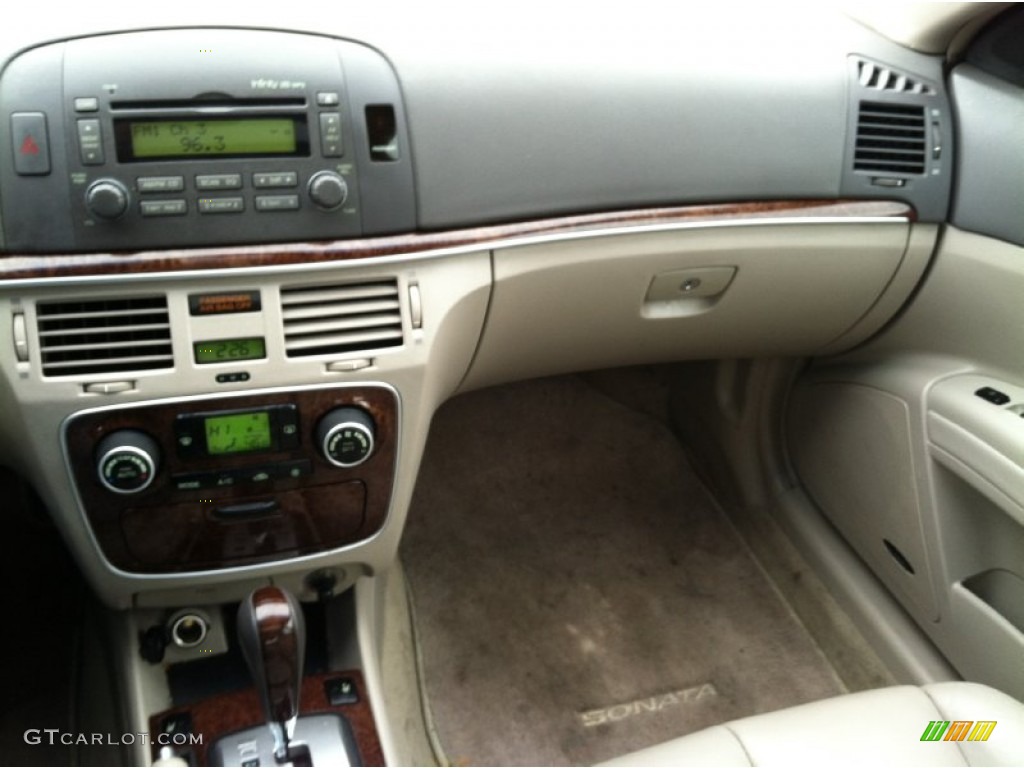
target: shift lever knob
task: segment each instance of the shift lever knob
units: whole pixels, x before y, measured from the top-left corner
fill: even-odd
[[[288,760],[288,745],[294,735],[295,724],[299,713],[299,700],[303,671],[305,643],[305,630],[301,608],[295,597],[281,587],[268,586],[257,589],[242,602],[239,608],[237,625],[240,645],[260,695],[266,717],[274,736],[275,756],[280,763]]]

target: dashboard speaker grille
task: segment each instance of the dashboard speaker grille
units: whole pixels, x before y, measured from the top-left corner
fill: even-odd
[[[917,105],[865,101],[860,103],[854,159],[854,169],[860,171],[906,174],[924,174],[926,166],[926,132],[925,107]]]
[[[401,306],[397,279],[368,282],[307,287],[285,288],[281,291],[286,356],[297,357],[372,350],[400,346],[403,342]]]
[[[60,376],[173,368],[173,354],[166,296],[136,298],[41,302],[36,307],[43,375]]]

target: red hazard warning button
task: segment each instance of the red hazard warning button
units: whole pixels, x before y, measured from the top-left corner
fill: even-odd
[[[19,152],[24,155],[38,155],[40,151],[38,144],[32,135],[27,135],[22,142]]]
[[[14,169],[18,175],[47,175],[51,171],[46,118],[45,114],[40,112],[12,113],[11,121],[14,161]]]

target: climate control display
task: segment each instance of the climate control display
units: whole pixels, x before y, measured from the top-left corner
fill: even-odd
[[[208,417],[204,419],[207,452],[210,456],[264,450],[270,448],[273,442],[268,411],[251,412]]]
[[[296,405],[286,404],[255,409],[210,412],[191,414],[180,414],[175,421],[175,432],[178,455],[183,458],[197,458],[269,451],[284,451],[296,449],[299,444],[299,414]]]

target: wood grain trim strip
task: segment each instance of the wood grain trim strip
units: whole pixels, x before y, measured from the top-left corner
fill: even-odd
[[[546,219],[433,233],[422,233],[319,243],[291,243],[274,245],[145,251],[126,253],[27,255],[0,256],[0,281],[7,280],[244,268],[298,264],[339,262],[485,244],[520,237],[571,233],[608,228],[726,221],[738,219],[772,219],[797,217],[838,218],[876,217],[916,219],[913,208],[901,202],[840,200],[788,200],[644,209]]]

